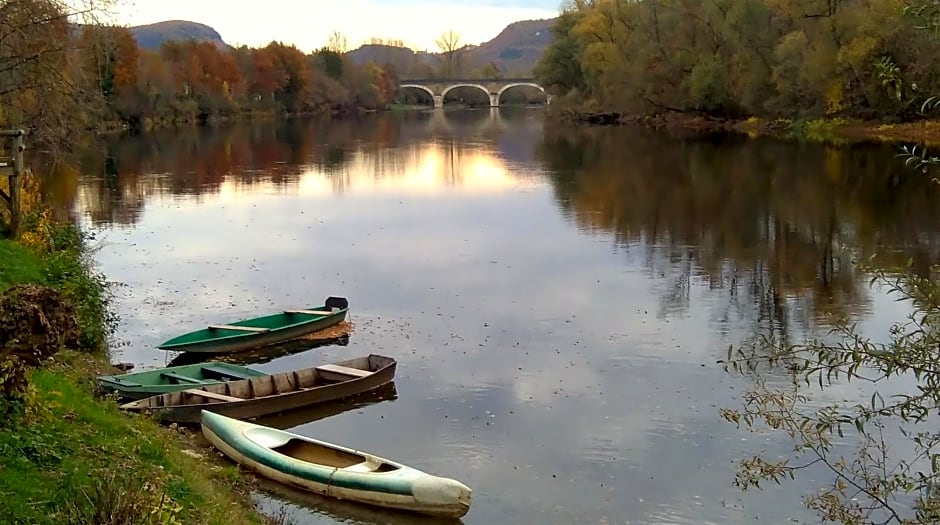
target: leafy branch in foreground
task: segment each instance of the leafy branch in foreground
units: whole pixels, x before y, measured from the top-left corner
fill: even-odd
[[[926,174],[932,166],[940,163],[940,157],[929,153],[926,148],[920,148],[916,146],[902,146],[901,151],[897,156],[903,159],[906,166],[913,167],[920,170]]]
[[[940,285],[932,279],[907,273],[900,277],[878,271],[870,284],[883,283],[898,300],[910,303],[913,309],[906,322],[893,325],[887,343],[877,343],[861,335],[857,325],[839,322],[828,338],[797,345],[782,345],[772,337],[762,337],[755,343],[737,348],[729,348],[727,360],[721,361],[726,370],[753,378],[755,386],[743,397],[743,408],[721,410],[722,418],[753,431],[769,429],[786,433],[796,444],[790,458],[780,459],[762,454],[742,461],[735,484],[743,489],[758,488],[762,482],[795,479],[800,469],[823,468],[832,475],[833,483],[806,497],[805,503],[827,521],[842,523],[940,523],[940,434],[932,420],[940,407]],[[820,394],[831,387],[851,381],[863,382],[872,394],[865,403],[837,402],[820,403],[806,392],[816,386]],[[858,443],[853,453],[848,454],[843,443],[854,436]],[[781,374],[791,379],[779,387]]]

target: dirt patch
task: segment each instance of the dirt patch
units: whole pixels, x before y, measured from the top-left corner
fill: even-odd
[[[9,396],[24,391],[26,387],[26,373],[29,368],[36,367],[63,348],[78,347],[79,335],[77,316],[74,307],[62,297],[61,293],[51,288],[32,285],[17,285],[9,289],[0,296],[0,396]]]

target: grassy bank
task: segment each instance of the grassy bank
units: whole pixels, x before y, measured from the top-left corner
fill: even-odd
[[[147,419],[122,413],[113,400],[96,396],[94,376],[111,372],[103,342],[109,323],[104,306],[105,289],[103,281],[87,267],[76,228],[52,224],[35,219],[19,242],[0,239],[0,293],[17,284],[32,283],[56,288],[74,308],[81,327],[78,347],[62,351],[27,374],[31,389],[26,396],[26,409],[17,417],[0,420],[0,498],[3,502],[0,522],[31,524],[139,524],[146,525],[215,524],[238,525],[264,522],[248,502],[238,469],[216,459],[215,454],[191,445],[189,434],[160,426]],[[0,372],[9,357],[0,338]]]

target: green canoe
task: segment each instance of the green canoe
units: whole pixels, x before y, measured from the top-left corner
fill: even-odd
[[[338,324],[345,319],[348,309],[348,302],[345,298],[329,297],[324,305],[294,310],[288,310],[270,315],[223,324],[211,325],[206,328],[184,334],[164,342],[158,348],[164,350],[217,354],[239,352],[296,339]]]
[[[111,376],[101,376],[97,378],[100,385],[106,390],[117,393],[122,398],[138,399],[203,386],[262,376],[266,373],[250,368],[222,362],[207,362],[197,364],[164,368]]]
[[[468,512],[471,502],[471,489],[458,481],[433,475],[377,456],[268,427],[226,417],[207,410],[201,410],[201,424],[203,433],[209,442],[234,461],[272,480],[324,496],[441,517],[459,518]]]

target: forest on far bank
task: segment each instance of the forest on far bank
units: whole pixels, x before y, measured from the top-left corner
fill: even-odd
[[[276,41],[262,48],[230,47],[204,41],[170,41],[153,51],[141,48],[128,28],[99,23],[106,4],[88,0],[80,11],[66,0],[16,0],[0,2],[0,128],[15,127],[29,130],[31,144],[57,148],[76,143],[78,136],[118,126],[144,127],[164,123],[195,122],[255,113],[339,113],[364,109],[384,108],[394,97],[399,83],[393,67],[370,63],[358,65],[347,59],[343,50],[328,46],[310,53]]]
[[[537,78],[559,96],[554,102],[580,111],[643,114],[666,111],[699,112],[720,117],[853,118],[895,121],[915,119],[930,97],[940,94],[940,27],[937,23],[940,3],[926,0],[570,0],[552,30],[555,37],[536,69]]]

